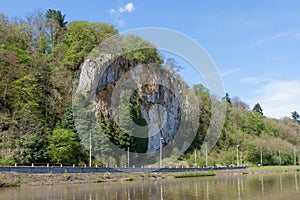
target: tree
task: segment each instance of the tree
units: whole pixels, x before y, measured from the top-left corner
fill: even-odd
[[[56,128],[55,130],[54,128],[52,135],[49,136],[49,144],[47,153],[49,157],[51,162],[57,163],[72,164],[78,163],[84,159],[82,146],[76,134],[72,131],[68,129]]]
[[[202,84],[195,84],[194,86],[193,84],[193,89],[196,95],[199,95],[203,93],[207,93],[209,96],[209,89],[207,88]]]
[[[13,148],[16,154],[15,158],[17,163],[23,163],[40,162],[44,161],[44,155],[46,142],[45,138],[47,133],[46,122],[42,112],[40,108],[41,100],[41,90],[35,79],[32,75],[25,75],[25,76],[14,81],[9,85],[7,95],[7,102],[8,100],[7,108],[10,114],[10,120],[14,122],[7,128],[11,135],[6,137],[12,137],[15,142],[10,148]]]
[[[49,32],[49,28],[46,25],[46,18],[45,13],[39,10],[34,12],[27,14],[26,17],[25,23],[26,29],[26,34],[28,38],[29,44],[31,48],[30,49],[33,55],[31,56],[35,57],[39,57],[41,56],[43,57],[51,52],[51,44]],[[39,61],[39,59],[35,59],[35,61]]]
[[[192,87],[198,99],[199,107],[199,108],[201,112],[199,118],[199,125],[196,136],[195,137],[188,151],[189,152],[193,152],[194,149],[199,148],[202,144],[205,137],[210,124],[211,118],[211,101],[209,92],[208,88],[205,87],[201,84],[196,84]]]
[[[232,106],[235,108],[237,108],[243,111],[248,110],[249,110],[249,105],[242,101],[241,101],[239,97],[233,97],[231,98]]]
[[[126,58],[130,60],[135,60],[144,64],[154,63],[161,64],[162,64],[163,60],[159,53],[154,45],[149,42],[144,40],[141,38],[137,36],[132,35],[128,35],[123,39],[121,47],[121,51]]]
[[[130,93],[128,90],[124,90],[121,94],[120,97],[120,101],[118,107],[118,118],[117,120],[120,131],[117,136],[118,140],[119,147],[125,149],[128,147],[132,148],[133,142],[132,138],[133,128],[133,123],[132,118],[129,101],[130,97]]]
[[[112,26],[105,23],[101,23],[95,22],[91,23],[86,21],[78,21],[74,22],[70,22],[68,25],[68,31],[65,35],[64,42],[60,46],[63,51],[64,57],[63,56],[64,66],[73,71],[78,71],[79,67],[85,58],[92,50],[94,48],[100,44],[103,40],[118,33],[118,31]]]
[[[297,122],[300,124],[300,116],[298,112],[295,111],[290,114],[292,114],[292,118]]]
[[[262,115],[263,115],[263,110],[260,104],[258,103],[256,103],[253,108],[252,110],[254,113],[258,113]]]
[[[60,42],[61,42],[63,34],[67,29],[67,22],[65,22],[65,15],[62,15],[60,11],[49,9],[46,13],[46,24],[50,27],[50,31],[52,43],[52,47],[55,47],[56,44]]]
[[[172,76],[173,76],[177,73],[181,71],[181,70],[185,68],[181,66],[180,63],[175,60],[175,58],[167,58],[166,64],[165,64],[168,70],[171,72]]]
[[[230,107],[232,105],[231,100],[231,99],[228,93],[227,94],[226,92],[225,97],[223,97],[223,101],[224,99],[228,104]]]
[[[62,118],[61,126],[62,128],[71,130],[76,133],[77,132],[76,129],[73,113],[72,106],[68,106],[65,110],[64,114]]]

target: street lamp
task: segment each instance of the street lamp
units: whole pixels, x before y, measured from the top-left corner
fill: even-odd
[[[236,146],[236,150],[237,152],[236,151],[237,157],[237,166],[239,166],[239,145]]]
[[[89,167],[93,166],[92,165],[92,143],[91,145],[92,141],[91,136],[91,131],[90,129],[89,140],[90,140],[89,143],[90,143],[89,148]]]
[[[197,149],[195,149],[194,152],[194,164],[196,167],[197,163]]]
[[[294,149],[294,165],[297,165],[296,150],[296,149]]]
[[[128,158],[127,162],[128,168],[130,165],[130,154],[129,147],[127,147],[127,160]]]
[[[206,163],[206,167],[208,167],[208,155],[207,142],[205,144],[205,155]]]
[[[262,151],[262,147],[260,147],[260,166],[264,165],[263,164],[262,161],[263,163],[263,156],[262,158],[263,152]]]
[[[299,152],[298,164],[300,167],[300,152]]]
[[[241,150],[240,155],[240,165],[243,166],[243,152]]]
[[[279,156],[279,165],[281,165],[282,164],[281,153],[280,149],[278,150]]]
[[[160,168],[162,168],[162,142],[163,138],[161,136],[160,138]]]

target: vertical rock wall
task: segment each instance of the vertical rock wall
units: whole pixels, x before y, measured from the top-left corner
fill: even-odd
[[[104,54],[93,60],[86,60],[82,67],[82,71],[80,77],[79,84],[76,92],[87,92],[90,96],[91,99],[97,112],[106,113],[111,120],[114,120],[117,111],[113,107],[113,100],[119,95],[115,90],[122,92],[119,88],[123,85],[130,85],[129,89],[138,91],[138,94],[141,100],[139,105],[142,116],[146,121],[148,125],[148,152],[152,152],[160,148],[160,138],[162,138],[162,143],[165,145],[172,142],[177,132],[181,116],[180,105],[178,94],[180,94],[182,89],[182,84],[178,81],[167,71],[160,66],[154,67],[145,66],[128,60],[121,56],[115,57],[108,54]]]

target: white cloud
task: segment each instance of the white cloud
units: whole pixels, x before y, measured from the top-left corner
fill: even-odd
[[[128,3],[124,6],[117,9],[112,8],[109,12],[112,17],[114,17],[115,20],[118,26],[123,26],[124,24],[124,19],[120,19],[122,14],[126,13],[130,13],[135,10],[134,4],[131,2],[129,3]]]
[[[272,42],[272,41],[284,38],[287,38],[300,39],[300,33],[299,35],[298,31],[294,30],[289,30],[291,31],[280,32],[273,35],[268,36],[264,38],[262,38],[262,39],[255,42],[251,45],[252,48],[255,47],[262,45],[266,43]]]
[[[134,6],[132,2],[128,3],[123,7],[121,7],[117,10],[121,13],[128,12],[129,13],[133,11],[134,10],[135,10]]]
[[[116,10],[114,9],[110,9],[110,15],[112,15],[116,13]]]
[[[230,69],[226,71],[221,73],[221,75],[222,77],[232,74],[239,72],[241,70],[238,68],[232,68],[234,69]]]
[[[257,84],[265,82],[269,82],[273,80],[268,76],[258,76],[256,77],[248,77],[241,80],[242,82],[249,83]]]
[[[299,99],[300,95],[300,80],[292,80],[288,81],[274,81],[266,84],[259,88],[256,92],[258,95],[258,97],[251,101],[254,105],[257,102],[261,104],[261,105],[264,110],[265,115],[270,117],[281,118],[286,116],[290,116],[290,113],[294,111],[300,111],[300,103]]]

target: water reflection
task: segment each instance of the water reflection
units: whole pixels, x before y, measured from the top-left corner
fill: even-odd
[[[298,193],[299,190],[298,185],[298,175],[296,172],[294,178],[295,176],[295,184],[296,192]]]
[[[280,182],[279,180],[280,186],[280,192],[282,192],[282,176],[281,172],[279,176]]]
[[[263,196],[264,192],[264,177],[262,176],[260,176],[259,179],[261,187],[261,193]]]
[[[237,179],[238,183],[238,199],[241,200],[241,195],[240,182],[240,178]]]
[[[290,174],[264,175],[257,176],[253,175],[245,176],[213,177],[201,178],[179,179],[136,182],[110,183],[93,184],[50,186],[41,186],[18,188],[0,188],[0,199],[6,199],[27,200],[38,199],[61,200],[108,200],[112,199],[117,200],[128,200],[139,199],[154,200],[192,199],[198,200],[227,199],[256,199],[267,199],[265,200],[281,199],[298,200],[300,195],[298,181],[299,177],[299,173],[294,173]]]
[[[209,200],[209,185],[207,180],[206,183],[206,199]]]

